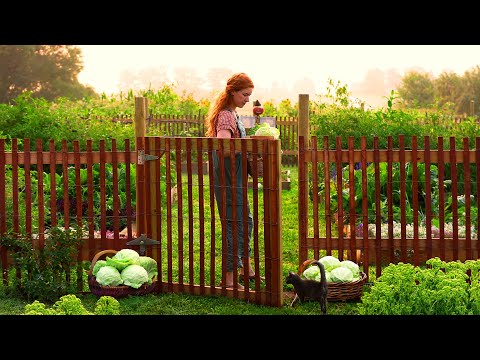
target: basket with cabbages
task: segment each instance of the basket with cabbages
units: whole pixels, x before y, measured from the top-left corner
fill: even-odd
[[[341,261],[337,258],[333,256],[324,256],[318,260],[324,265],[328,288],[327,300],[332,301],[344,301],[356,299],[360,299],[363,292],[363,287],[366,282],[366,274],[360,271],[358,264],[350,260],[345,260]],[[304,278],[320,281],[320,271],[319,267],[315,265],[311,266],[312,262],[316,259],[309,259],[304,261],[299,268],[297,273]]]
[[[158,274],[157,261],[149,256],[142,256],[133,249],[122,249],[118,251],[109,249],[98,252],[93,259],[88,274],[88,282],[90,290],[94,295],[101,296],[111,296],[116,298],[123,297],[130,295],[144,295],[153,291],[156,286],[156,278]]]

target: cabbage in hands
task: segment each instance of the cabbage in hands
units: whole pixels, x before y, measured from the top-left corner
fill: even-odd
[[[275,127],[271,127],[269,123],[261,123],[255,132],[254,136],[273,136],[275,140],[276,139],[279,139],[280,133],[279,129]]]
[[[100,285],[105,286],[117,286],[123,283],[123,281],[120,273],[115,267],[107,265],[100,267],[96,275],[96,280]]]
[[[139,265],[134,264],[126,267],[121,273],[121,277],[123,281],[123,284],[137,289],[141,287],[144,283],[148,283],[149,279],[149,276],[146,269]]]

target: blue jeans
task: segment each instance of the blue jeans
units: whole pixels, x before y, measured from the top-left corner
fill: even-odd
[[[243,263],[241,257],[244,256],[244,240],[248,241],[248,257],[251,252],[250,241],[253,229],[253,217],[251,214],[248,200],[246,205],[248,216],[248,234],[244,234],[244,226],[242,221],[243,217],[243,187],[248,185],[243,185],[243,179],[241,159],[241,154],[235,154],[235,173],[236,209],[237,251],[238,260],[237,264],[239,268],[243,267]],[[232,187],[231,164],[230,157],[224,157],[224,164],[226,201],[226,210],[225,219],[221,218],[222,222],[226,220],[227,255],[226,268],[227,272],[233,271],[233,210],[232,197],[233,191]],[[222,217],[222,188],[220,184],[220,165],[217,153],[214,150],[213,155],[214,179],[214,192],[220,217]]]

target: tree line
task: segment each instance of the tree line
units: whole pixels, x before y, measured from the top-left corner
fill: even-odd
[[[435,79],[431,73],[414,71],[409,72],[402,78],[401,83],[397,91],[405,107],[412,108],[436,108],[451,112],[458,115],[479,116],[478,106],[480,103],[480,66],[477,65],[465,72],[463,76],[457,74],[452,72],[443,72]]]
[[[23,93],[31,92],[32,96],[50,101],[54,101],[60,97],[64,97],[73,100],[79,100],[86,97],[97,98],[102,97],[92,87],[81,84],[78,80],[78,75],[84,68],[81,49],[71,45],[0,45],[0,103],[9,103]],[[401,78],[401,82],[396,90],[401,104],[407,108],[433,108],[451,112],[458,115],[478,116],[477,108],[480,103],[480,66],[477,65],[461,75],[451,72],[444,72],[435,78],[432,74],[427,72],[411,71]]]

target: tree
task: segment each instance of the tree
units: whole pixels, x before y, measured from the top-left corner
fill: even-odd
[[[463,90],[458,100],[457,106],[459,107],[460,111],[471,116],[475,116],[475,114],[478,114],[478,106],[480,103],[480,66],[477,65],[470,70],[465,72],[462,79],[463,85],[462,90]],[[471,112],[471,107],[473,104],[473,115]]]
[[[59,97],[65,97],[75,100],[87,96],[98,96],[93,89],[78,82],[78,75],[83,68],[81,56],[81,51],[78,47],[65,45],[0,45],[0,103],[7,103],[25,92],[31,92],[34,97],[41,97],[51,101]]]
[[[404,105],[408,107],[430,107],[434,102],[434,89],[432,77],[428,72],[409,71],[402,79],[402,81],[397,91],[400,96],[403,100]]]
[[[463,83],[462,78],[455,73],[451,72],[442,72],[438,78],[434,80],[434,88],[435,96],[437,100],[438,106],[444,109],[454,108],[454,112],[458,114],[462,112],[458,102],[463,92]]]

